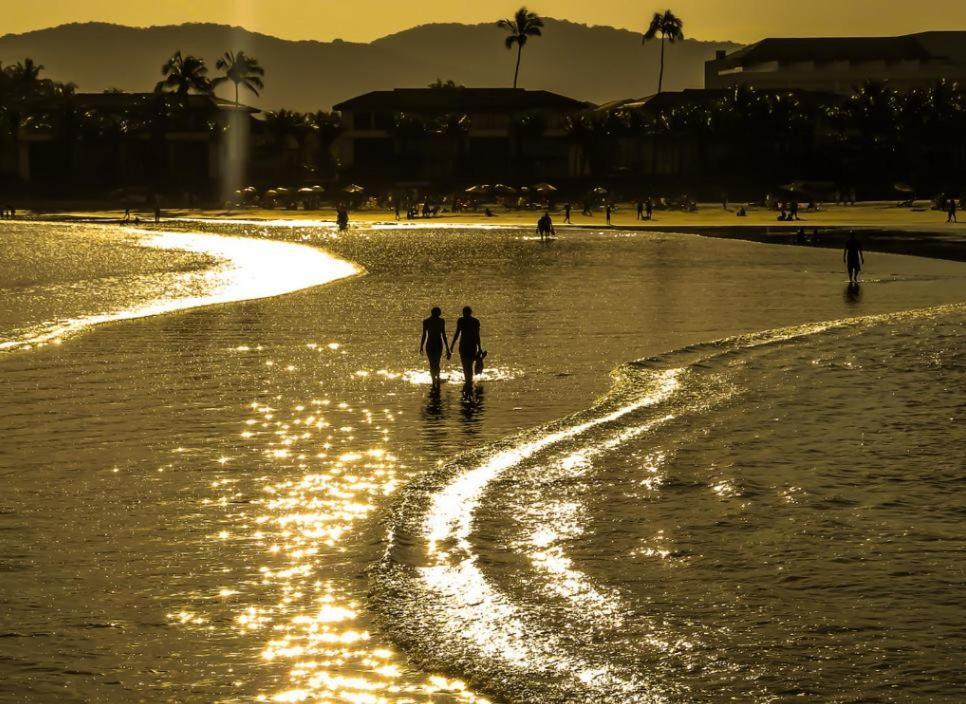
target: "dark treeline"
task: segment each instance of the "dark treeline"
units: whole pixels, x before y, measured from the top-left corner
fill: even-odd
[[[925,193],[959,190],[963,184],[963,170],[966,165],[966,96],[955,83],[940,81],[931,88],[900,93],[879,82],[867,82],[850,97],[818,93],[758,91],[745,85],[715,96],[697,94],[677,105],[590,111],[571,120],[569,137],[581,145],[582,173],[633,182],[642,165],[658,160],[647,151],[665,152],[665,160],[686,162],[668,181],[715,196],[710,189],[730,189],[735,196],[744,191],[751,195],[794,180],[824,181],[839,187],[857,188],[866,197],[891,196],[897,183]],[[661,167],[643,168],[659,176]]]

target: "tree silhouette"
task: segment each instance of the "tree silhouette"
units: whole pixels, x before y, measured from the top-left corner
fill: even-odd
[[[264,83],[261,77],[266,73],[256,58],[247,56],[244,51],[235,52],[227,51],[216,63],[216,68],[225,74],[216,78],[211,82],[212,88],[229,81],[235,85],[235,105],[239,106],[239,88],[244,87],[258,96],[260,90],[264,88]]]
[[[516,46],[517,50],[516,66],[514,75],[513,88],[517,87],[522,50],[531,36],[542,36],[543,20],[535,13],[528,11],[525,7],[521,7],[515,14],[512,19],[502,19],[497,23],[499,27],[507,31],[508,35],[505,39],[505,46],[509,50]]]
[[[662,13],[656,12],[653,16],[649,26],[643,36],[642,41],[645,44],[660,35],[661,41],[660,67],[658,93],[662,93],[665,61],[665,42],[672,43],[684,39],[683,28],[683,21],[674,15],[670,9]]]
[[[190,55],[184,57],[179,49],[165,63],[161,68],[161,72],[164,78],[156,84],[155,92],[163,92],[167,89],[172,91],[182,99],[192,90],[198,93],[211,94],[211,83],[207,77],[207,68],[203,59]]]

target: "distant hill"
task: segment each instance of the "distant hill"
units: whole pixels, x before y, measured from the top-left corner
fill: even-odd
[[[412,28],[368,43],[289,41],[225,25],[199,24],[137,28],[101,23],[64,25],[17,35],[0,36],[0,63],[9,64],[29,56],[46,67],[43,76],[77,83],[81,91],[98,92],[108,88],[149,91],[159,78],[160,65],[177,49],[205,57],[214,76],[214,61],[227,49],[241,49],[258,58],[266,70],[266,87],[260,99],[243,93],[243,101],[268,109],[284,107],[297,110],[326,109],[344,99],[375,89],[425,86],[438,77],[473,87],[505,86],[512,82],[514,54],[503,47],[503,33],[494,25],[431,24]],[[532,40],[524,49],[520,87],[541,88],[597,103],[651,94],[656,91],[659,49],[656,42],[642,47],[639,33],[608,27],[593,27],[549,18],[543,37]],[[703,86],[703,61],[713,57],[716,49],[734,50],[738,44],[689,40],[668,46],[665,88],[671,90]]]

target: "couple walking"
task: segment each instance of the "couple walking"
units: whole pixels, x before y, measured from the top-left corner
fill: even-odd
[[[452,342],[448,342],[445,326],[445,321],[441,316],[441,309],[435,306],[431,312],[431,316],[423,321],[420,354],[425,353],[428,359],[434,388],[438,388],[440,383],[440,365],[444,348],[448,359],[452,357],[452,351],[459,341],[458,349],[463,371],[466,389],[472,386],[474,374],[482,372],[483,360],[487,354],[482,348],[480,332],[480,321],[473,316],[471,307],[467,306],[462,309],[462,316],[458,319],[455,333]]]

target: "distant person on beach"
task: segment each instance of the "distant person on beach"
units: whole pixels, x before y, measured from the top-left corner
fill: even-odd
[[[644,220],[644,205],[643,201],[638,200],[636,207],[636,220]]]
[[[438,306],[431,309],[431,316],[423,320],[420,347],[420,354],[425,353],[428,359],[433,388],[438,389],[440,385],[440,366],[443,350],[447,352],[447,358],[451,358],[451,350],[446,338],[445,321],[441,316],[441,310]]]
[[[348,229],[349,221],[348,211],[344,206],[340,206],[337,211],[337,216],[336,218],[337,226],[340,231],[344,231]]]
[[[949,197],[947,204],[947,223],[957,223],[957,205],[955,197]]]
[[[128,222],[131,220],[131,216],[130,209],[126,207],[123,218],[123,222]]]
[[[564,207],[564,223],[569,224],[571,223],[571,212],[572,206],[570,202],[567,202]]]
[[[788,219],[797,221],[800,220],[799,213],[799,204],[797,200],[793,199],[790,204],[789,214]]]
[[[471,307],[467,306],[462,309],[462,317],[458,319],[453,339],[450,345],[450,350],[456,347],[459,340],[459,353],[465,381],[465,389],[469,390],[473,385],[474,370],[478,357],[484,354],[481,343],[480,321],[473,316]]]
[[[155,223],[160,223],[161,219],[161,209],[160,205],[156,205],[154,209],[154,217]]]
[[[612,212],[612,206],[609,202],[605,207],[605,211],[606,223],[608,226],[612,224],[611,220]]]
[[[843,260],[847,266],[850,283],[858,283],[858,276],[864,261],[864,257],[861,245],[853,231],[847,239],[843,253]]]
[[[585,201],[584,204],[582,214],[585,216],[592,216],[593,214],[591,205],[589,201]]]
[[[650,221],[653,217],[654,205],[652,198],[648,198],[645,205],[645,210],[646,220]]]
[[[555,231],[549,211],[546,211],[543,216],[540,217],[537,223],[537,232],[540,237],[540,240],[543,241],[555,236]]]

